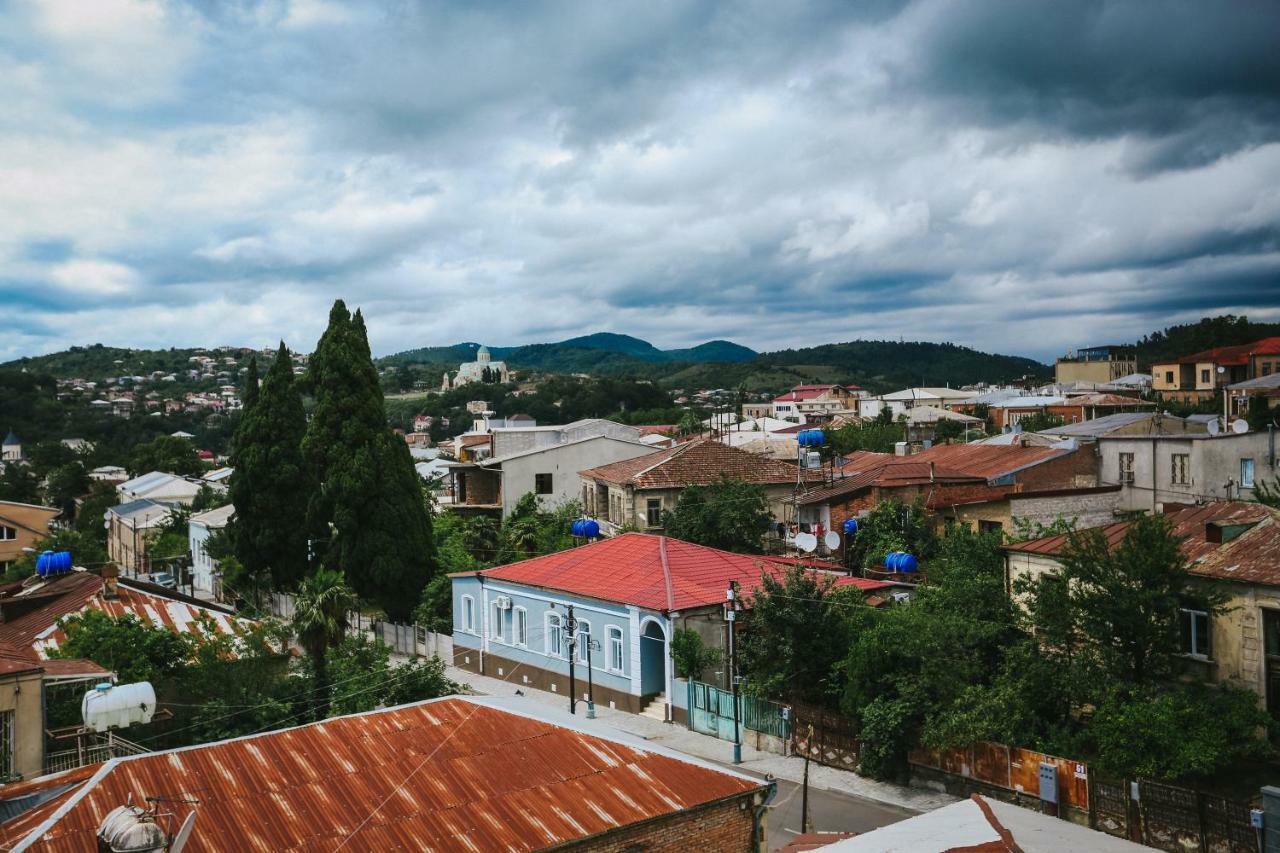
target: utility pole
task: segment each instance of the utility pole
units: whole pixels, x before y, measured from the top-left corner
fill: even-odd
[[[588,689],[587,710],[586,717],[589,719],[595,719],[595,711],[593,691],[592,660],[592,652],[597,643],[589,633],[585,641],[587,653],[588,683]]]
[[[810,831],[808,802],[809,788],[809,768],[813,739],[813,727],[810,723],[807,728],[807,735],[804,761],[802,795],[802,833]]]
[[[568,605],[565,629],[568,633],[568,640],[567,645],[569,664],[569,680],[570,710],[571,714],[576,714],[576,692],[575,669],[576,647],[576,635],[577,625],[574,616],[574,605]]]
[[[736,665],[735,628],[736,618],[736,591],[734,582],[730,581],[726,593],[726,619],[728,626],[729,671],[733,701],[734,737],[734,745],[733,764],[741,764],[741,739],[739,713],[739,689]]]

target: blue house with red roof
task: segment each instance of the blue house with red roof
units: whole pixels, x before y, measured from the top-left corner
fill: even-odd
[[[724,602],[731,581],[747,605],[763,574],[781,575],[792,562],[784,558],[732,553],[660,535],[627,533],[563,551],[486,570],[452,575],[454,664],[466,670],[567,696],[570,691],[569,630],[570,606],[575,627],[573,692],[584,701],[588,690],[588,658],[595,703],[679,723],[688,719],[684,686],[677,687],[670,651],[671,640],[676,630],[695,629],[709,646],[725,648]],[[892,584],[831,572],[834,583],[874,593]]]

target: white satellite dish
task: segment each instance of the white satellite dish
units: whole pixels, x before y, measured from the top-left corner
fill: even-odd
[[[193,831],[197,813],[193,810],[187,815],[170,844],[169,849],[170,853],[181,853],[181,850],[185,847],[191,836]]]
[[[1235,434],[1242,435],[1249,431],[1249,425],[1247,421],[1243,419],[1237,419],[1232,425],[1232,430]]]
[[[1209,435],[1217,436],[1221,430],[1219,422],[1215,417],[1214,419],[1207,422],[1207,430]]]
[[[808,533],[798,533],[795,538],[795,543],[798,549],[806,553],[811,553],[816,549],[818,542],[817,538],[814,534]]]
[[[828,531],[825,535],[823,540],[827,548],[833,551],[839,548],[840,542],[840,536],[834,531]]]

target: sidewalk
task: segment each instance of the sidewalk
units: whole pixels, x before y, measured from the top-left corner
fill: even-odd
[[[597,719],[621,731],[689,755],[727,765],[732,763],[733,744],[677,725],[660,722],[647,717],[597,706]],[[939,792],[867,779],[849,772],[810,763],[810,787],[851,795],[917,812],[929,811],[955,802],[957,798]],[[447,666],[446,676],[480,694],[498,696],[515,696],[518,689],[528,701],[567,710],[568,696],[538,690]],[[740,769],[759,775],[800,783],[803,778],[804,759],[765,752],[743,745]],[[578,702],[578,714],[586,715],[586,702]]]

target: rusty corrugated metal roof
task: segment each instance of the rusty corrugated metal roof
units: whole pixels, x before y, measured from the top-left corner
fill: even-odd
[[[555,715],[502,709],[501,702],[470,697],[451,697],[212,744],[112,760],[76,789],[0,825],[8,845],[34,841],[42,851],[94,850],[94,834],[103,816],[132,797],[140,805],[148,797],[199,800],[198,805],[165,804],[181,818],[192,808],[198,813],[188,853],[233,849],[276,850],[355,850],[426,850],[527,851],[565,843],[711,802],[765,791],[765,783],[654,747],[562,725]]]

